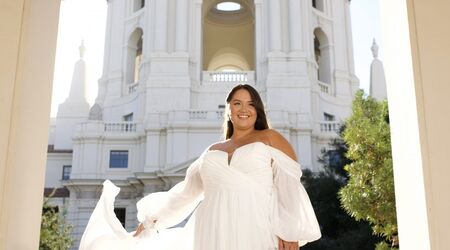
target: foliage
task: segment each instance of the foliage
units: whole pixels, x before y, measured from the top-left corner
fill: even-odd
[[[338,190],[347,183],[348,176],[343,167],[351,161],[345,157],[347,150],[347,146],[341,138],[336,138],[330,145],[330,149],[326,150],[322,150],[322,154],[319,160],[324,166],[323,171],[318,173],[314,173],[308,170],[304,170],[302,181],[308,193],[313,206],[321,228],[322,238],[317,241],[313,242],[301,247],[301,250],[320,250],[324,249],[331,250],[373,250],[376,244],[380,239],[372,234],[371,229],[368,223],[363,221],[357,222],[347,214],[341,206],[338,197]],[[341,129],[340,134],[345,130],[344,125]]]
[[[72,246],[73,241],[71,237],[72,226],[68,225],[65,221],[61,214],[58,212],[58,208],[50,205],[47,197],[43,204],[43,210],[41,224],[39,250],[61,250],[68,249]]]
[[[344,132],[343,137],[348,147],[347,157],[352,161],[344,167],[349,177],[347,185],[339,191],[339,197],[342,205],[347,212],[358,221],[363,220],[369,222],[375,234],[383,237],[394,246],[398,245],[394,187],[393,172],[388,111],[388,106],[386,101],[378,102],[374,99],[370,97],[365,98],[363,91],[358,91],[353,102],[352,115],[346,120],[346,128]],[[379,243],[376,249],[384,249],[385,243]]]

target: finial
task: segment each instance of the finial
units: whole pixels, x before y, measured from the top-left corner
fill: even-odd
[[[84,43],[84,39],[83,41],[82,39],[81,44],[79,47],[80,59],[83,59],[85,51]]]
[[[373,55],[374,58],[378,58],[378,50],[379,48],[376,42],[375,38],[374,37],[372,46],[371,48]]]

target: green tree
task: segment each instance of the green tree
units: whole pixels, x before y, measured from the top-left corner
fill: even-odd
[[[339,197],[342,205],[347,212],[358,221],[363,220],[369,222],[374,233],[385,238],[385,241],[378,243],[376,249],[387,249],[398,246],[395,199],[389,121],[388,110],[388,106],[386,101],[378,102],[371,97],[364,97],[364,93],[361,89],[355,96],[352,108],[352,115],[346,120],[346,127],[343,137],[348,147],[347,157],[352,161],[344,167],[349,177],[347,185],[339,191]]]
[[[40,239],[39,250],[60,250],[69,249],[73,242],[71,235],[72,227],[66,223],[64,219],[58,210],[58,207],[54,207],[49,204],[49,199],[45,197],[43,205],[43,210],[41,222]]]
[[[336,138],[331,142],[328,150],[323,149],[318,161],[323,164],[323,171],[315,173],[308,170],[304,170],[302,181],[308,193],[321,228],[322,238],[301,248],[303,250],[373,250],[376,243],[382,239],[372,234],[370,226],[367,222],[363,221],[358,222],[349,216],[341,206],[338,197],[338,190],[346,184],[348,178],[347,173],[343,167],[352,161],[345,157],[347,150],[347,146],[341,138]],[[345,128],[343,125],[339,133],[341,136]]]

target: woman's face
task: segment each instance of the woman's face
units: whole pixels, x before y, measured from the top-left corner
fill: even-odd
[[[257,116],[257,113],[250,94],[246,89],[238,89],[233,95],[229,104],[230,119],[233,124],[234,129],[245,129],[254,128]]]

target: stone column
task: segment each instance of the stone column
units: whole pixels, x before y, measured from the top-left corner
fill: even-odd
[[[271,52],[275,51],[279,52],[282,48],[281,23],[281,14],[280,1],[274,1],[270,0],[268,5],[269,9],[269,28],[270,34],[269,32],[270,40],[270,50]]]
[[[156,0],[156,5],[155,3],[156,8],[155,23],[155,52],[167,52],[167,39],[168,17],[168,1],[166,0]]]
[[[392,141],[397,218],[401,249],[450,249],[450,197],[447,192],[450,188],[449,148],[450,138],[450,103],[449,99],[450,87],[448,74],[450,62],[450,34],[447,27],[450,22],[450,3],[446,1],[411,0],[403,1],[380,0],[381,25],[388,99],[389,103],[390,126]]]
[[[264,28],[263,21],[263,16],[262,1],[260,0],[254,0],[255,8],[255,67],[256,79],[262,79],[263,70],[261,65],[260,62],[264,60],[261,59],[264,57],[264,45],[266,45],[268,41],[264,39],[263,34],[263,26]]]
[[[49,1],[45,0],[7,0],[2,2],[0,10],[0,29],[3,37],[0,52],[2,59],[0,63],[0,112],[2,116],[0,124],[0,249],[38,249],[39,243],[46,161],[50,110],[56,43],[60,5],[60,0]]]
[[[188,11],[188,1],[186,0],[177,0],[176,5],[176,25],[175,46],[175,51],[178,52],[186,52],[187,50],[187,43],[188,23],[189,21],[187,17]]]
[[[289,3],[289,28],[290,48],[291,52],[293,52],[298,51],[302,49],[302,32],[301,34],[302,28],[302,22],[301,24],[302,18],[301,1],[297,0],[290,0]]]

